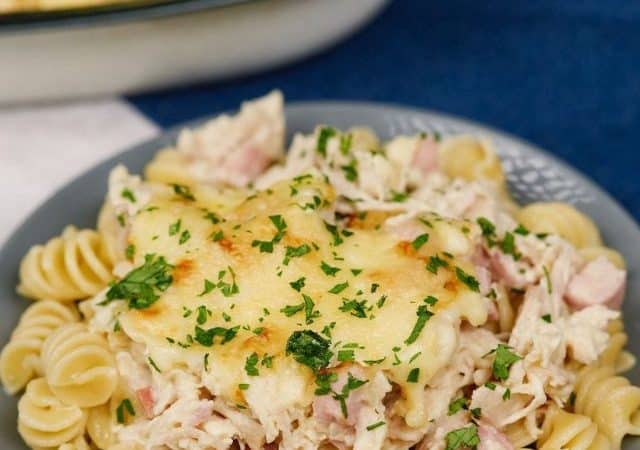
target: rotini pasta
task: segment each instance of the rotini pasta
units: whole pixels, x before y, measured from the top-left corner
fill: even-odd
[[[43,245],[37,245],[31,248],[20,264],[18,292],[25,297],[40,300],[44,298],[64,302],[87,298],[95,294],[106,286],[112,279],[112,265],[100,235],[95,230],[78,230],[72,226],[68,226],[59,237],[55,237]]]
[[[43,375],[42,365],[40,356],[43,343],[47,336],[64,324],[77,321],[78,315],[74,308],[49,300],[45,300],[32,305],[23,313],[17,326],[13,332],[9,343],[5,346],[0,354],[0,379],[5,389],[10,393],[15,393],[22,389],[32,378]]]
[[[585,247],[580,250],[580,253],[587,262],[592,261],[600,257],[604,257],[616,267],[623,270],[626,269],[626,263],[623,256],[617,251],[608,247],[602,246],[596,246],[592,247]]]
[[[112,426],[113,419],[111,412],[112,405],[108,403],[90,409],[88,415],[86,430],[93,443],[102,449],[107,449],[113,443]]]
[[[446,138],[441,144],[439,154],[439,163],[442,171],[450,177],[457,177],[472,181],[480,179],[491,181],[501,187],[505,185],[505,178],[502,165],[492,145],[489,141],[469,136],[455,136],[457,137]]]
[[[624,349],[628,341],[628,337],[624,329],[624,323],[620,320],[614,320],[609,323],[608,330],[610,337],[608,345],[604,352],[599,356],[598,365],[605,367],[612,367],[616,373],[623,373],[630,369],[635,365],[636,359],[632,354]]]
[[[46,380],[54,393],[65,403],[84,407],[93,407],[103,404],[108,401],[115,389],[118,380],[114,358],[108,347],[105,339],[101,336],[90,332],[84,324],[69,324],[60,328],[47,338],[42,349],[42,358]]]
[[[618,447],[612,447],[606,437],[599,432],[598,427],[589,417],[564,411],[555,406],[551,406],[547,412],[543,423],[542,434],[539,438],[537,448],[541,450],[611,450]]]
[[[581,249],[587,247],[600,247],[602,243],[599,230],[592,220],[572,206],[568,204],[560,202],[536,202],[528,205],[520,210],[516,216],[519,222],[523,224],[528,229],[536,233],[552,233],[558,235],[572,243],[576,248]]]
[[[33,447],[43,447],[48,448],[61,446],[80,436],[84,430],[87,416],[86,412],[77,406],[65,404],[53,394],[43,378],[37,378],[28,384],[24,395],[18,403],[18,431],[27,444]]]
[[[612,449],[620,449],[623,437],[628,434],[640,436],[640,426],[635,422],[640,408],[640,388],[632,385],[625,377],[616,376],[612,367],[585,367],[578,376],[575,388],[575,412],[590,417],[594,422],[602,434],[606,436]]]

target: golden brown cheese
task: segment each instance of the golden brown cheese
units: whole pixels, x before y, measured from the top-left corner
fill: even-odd
[[[145,254],[163,255],[174,267],[172,284],[151,308],[140,310],[131,310],[119,317],[123,328],[134,340],[147,344],[154,359],[162,369],[182,365],[201,370],[207,353],[208,374],[216,394],[235,402],[243,402],[243,393],[237,386],[251,381],[244,368],[247,357],[253,353],[273,356],[273,368],[258,365],[259,372],[282,371],[283,376],[304,377],[307,388],[299,403],[307,406],[313,399],[313,372],[284,354],[287,340],[295,330],[313,330],[319,333],[329,328],[335,355],[345,344],[356,343],[355,360],[366,366],[365,361],[378,361],[370,370],[385,370],[388,378],[402,386],[408,423],[416,427],[430,418],[423,406],[422,393],[430,378],[449,361],[456,347],[460,318],[478,326],[486,320],[486,308],[483,300],[456,276],[454,268],[459,267],[472,276],[474,268],[463,258],[445,254],[447,232],[469,225],[436,221],[424,225],[424,232],[435,237],[417,249],[378,227],[371,229],[350,229],[337,235],[328,229],[324,217],[329,216],[334,194],[328,183],[309,177],[300,177],[249,197],[223,216],[219,211],[204,212],[200,198],[193,201],[173,195],[157,195],[151,202],[152,207],[138,214],[133,223],[130,239],[136,250],[136,263],[141,264]],[[236,337],[223,345],[204,346],[193,341],[199,306],[211,311],[202,329],[239,327]],[[417,320],[417,309],[429,295],[439,300],[430,310],[434,313],[416,340],[409,345],[404,344]],[[280,310],[304,303],[303,294],[314,303],[307,317],[304,309],[288,317]],[[435,274],[425,269],[428,261],[435,254],[448,263]],[[310,251],[302,256],[286,258],[287,247],[297,248],[306,244]],[[281,230],[281,239],[261,251],[260,242],[271,242],[278,233],[277,223]],[[224,284],[205,294],[205,281]],[[406,381],[416,367],[420,374],[415,382]],[[349,310],[344,306],[357,303],[359,307]],[[234,281],[238,292],[232,291]]]

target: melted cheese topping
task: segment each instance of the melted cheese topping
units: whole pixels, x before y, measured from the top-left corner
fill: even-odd
[[[297,330],[330,331],[333,355],[332,366],[341,364],[335,356],[345,344],[358,344],[354,349],[355,361],[363,365],[370,376],[380,369],[402,388],[407,424],[420,426],[431,418],[424,409],[423,392],[431,377],[450,360],[456,347],[460,319],[477,326],[485,322],[487,314],[484,300],[456,276],[455,266],[473,276],[473,268],[466,253],[474,246],[460,244],[460,239],[471,240],[459,230],[470,227],[468,223],[437,220],[419,224],[432,237],[418,249],[379,227],[366,227],[364,221],[336,237],[327,227],[324,217],[332,217],[333,191],[325,182],[309,177],[299,177],[248,197],[239,203],[235,199],[225,205],[219,196],[200,198],[198,191],[194,202],[165,190],[156,192],[148,207],[134,218],[129,239],[136,249],[136,264],[141,264],[145,254],[163,255],[174,267],[172,284],[149,309],[124,311],[119,320],[126,333],[136,341],[146,344],[150,355],[161,370],[182,366],[203,374],[203,382],[213,393],[233,402],[242,403],[244,392],[238,385],[252,382],[244,366],[251,353],[273,356],[272,368],[257,364],[260,376],[276,374],[287,379],[301,379],[300,405],[308,405],[313,401],[314,373],[285,354],[287,339]],[[196,325],[206,330],[213,327],[239,327],[235,338],[226,343],[206,347],[193,340]],[[404,344],[418,318],[417,309],[428,295],[439,300],[430,310],[434,313],[416,340],[409,345]],[[289,316],[280,311],[288,306],[304,304],[303,294],[313,301],[313,307],[306,315],[304,309]],[[277,234],[276,223],[286,223],[280,240],[274,241],[272,251],[261,251],[258,241],[271,242]],[[426,263],[433,254],[447,261],[447,267],[440,267],[435,274],[426,269]],[[287,247],[297,248],[306,244],[310,251],[302,256],[286,258]],[[205,294],[205,280],[228,287],[227,292],[218,287]],[[208,310],[205,323],[197,324],[199,306]],[[360,309],[347,311],[344,304],[356,301]],[[408,381],[410,371],[420,370],[416,381]],[[304,285],[299,291],[290,285],[303,278]],[[214,208],[215,218],[202,207]],[[457,239],[446,239],[453,233]]]

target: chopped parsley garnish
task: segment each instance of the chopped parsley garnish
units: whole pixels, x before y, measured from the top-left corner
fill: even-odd
[[[371,293],[375,293],[379,287],[379,284],[377,283],[372,283],[370,291]]]
[[[203,325],[207,320],[211,313],[204,305],[200,305],[196,310],[197,310],[197,314],[196,321],[199,325]]]
[[[439,268],[442,267],[448,267],[449,263],[436,255],[430,257],[428,262],[426,266],[426,269],[430,272],[434,274],[437,274]]]
[[[184,230],[181,234],[179,240],[179,244],[181,245],[185,243],[190,239],[191,235],[189,230]]]
[[[130,244],[126,247],[125,252],[125,256],[127,260],[132,261],[133,261],[135,254],[135,245],[131,244]]]
[[[474,449],[480,444],[480,439],[478,433],[478,429],[476,425],[472,424],[467,427],[456,429],[449,432],[445,435],[446,449],[444,450]]]
[[[343,155],[349,154],[348,153],[351,147],[353,138],[353,135],[349,133],[345,133],[347,134],[342,134],[340,137],[340,150]]]
[[[283,313],[285,314],[285,316],[289,317],[294,315],[303,310],[305,306],[303,302],[299,304],[293,305],[287,305],[279,310]]]
[[[511,396],[511,392],[509,388],[507,388],[504,392],[502,397],[503,401],[509,400]]]
[[[530,233],[529,230],[525,228],[522,224],[520,224],[514,229],[514,233],[517,234],[524,236],[526,236]]]
[[[409,336],[404,342],[407,346],[415,342],[419,336],[427,322],[434,314],[428,310],[427,305],[420,305],[418,308],[416,313],[418,317],[412,331]]]
[[[124,398],[118,406],[116,410],[116,416],[118,424],[125,424],[125,410],[131,417],[136,415],[132,402],[128,398]]]
[[[412,243],[412,247],[416,250],[419,250],[424,244],[428,242],[429,238],[429,233],[425,233],[418,236],[414,239]]]
[[[331,331],[334,327],[335,329],[336,322],[332,322],[329,324],[324,326],[321,332],[321,334],[325,335],[327,338],[331,339]]]
[[[336,135],[336,130],[331,127],[323,127],[320,131],[318,137],[317,143],[316,150],[319,154],[326,158],[327,154],[327,144],[330,138]]]
[[[254,352],[246,358],[245,365],[244,367],[245,371],[248,376],[259,376],[259,371],[257,367],[259,362],[259,358],[258,353]]]
[[[407,382],[413,383],[417,383],[419,379],[420,369],[421,368],[412,368],[407,377]]]
[[[391,201],[400,203],[405,202],[408,198],[408,193],[398,192],[392,190],[391,193]]]
[[[168,231],[169,236],[171,236],[175,235],[180,231],[181,227],[181,219],[178,219],[177,221],[169,226]]]
[[[568,403],[570,407],[574,407],[575,406],[576,398],[576,393],[572,391],[568,399]]]
[[[295,361],[310,368],[315,372],[328,366],[333,355],[330,349],[330,341],[324,338],[317,333],[311,330],[300,330],[292,333],[292,335],[288,338],[286,346],[286,355],[292,355]]]
[[[350,269],[350,270],[354,276],[357,276],[364,270],[360,269]]]
[[[327,230],[333,237],[333,244],[334,246],[338,246],[344,242],[343,238],[341,237],[339,232],[337,226],[331,224],[325,221],[324,223]]]
[[[209,358],[210,354],[209,353],[205,353],[203,360],[203,363],[204,369],[207,373],[209,370]]]
[[[318,374],[315,380],[316,388],[314,392],[315,396],[320,396],[327,395],[332,392],[331,385],[337,381],[338,377],[335,372],[327,372]]]
[[[211,239],[215,242],[217,242],[223,239],[224,235],[222,230],[218,230],[211,234]]]
[[[478,225],[480,226],[483,237],[486,239],[489,246],[493,246],[495,243],[495,233],[496,229],[494,224],[490,221],[484,217],[477,218]]]
[[[483,385],[486,387],[490,390],[494,391],[496,388],[496,384],[491,382],[487,382]]]
[[[543,270],[547,286],[547,290],[548,294],[551,294],[553,292],[553,288],[552,283],[549,272],[546,266],[543,266]]]
[[[248,390],[250,386],[250,384],[244,383],[240,383],[238,386],[239,389],[242,390]]]
[[[378,308],[382,308],[384,305],[387,299],[387,295],[382,295],[378,300],[376,304]]]
[[[208,220],[213,224],[215,225],[221,222],[221,219],[213,212],[206,210],[205,211],[205,215],[202,217],[207,220]]]
[[[337,356],[337,360],[343,362],[350,362],[355,360],[355,353],[354,349],[348,348],[350,349],[342,349],[338,351]]]
[[[273,251],[274,245],[280,242],[284,236],[287,225],[284,219],[279,215],[273,215],[268,217],[276,229],[276,233],[271,241],[267,241],[255,240],[252,243],[252,247],[259,247],[260,251],[266,253],[272,253]]]
[[[353,158],[350,163],[348,165],[344,165],[340,166],[340,167],[343,172],[346,179],[351,182],[354,182],[358,180],[357,161]]]
[[[161,373],[161,371],[160,369],[154,360],[150,357],[148,357],[148,361],[151,366],[155,370],[159,373]]]
[[[297,247],[287,246],[284,261],[283,259],[283,264],[287,266],[291,258],[301,257],[309,253],[311,249],[307,244],[303,244]]]
[[[132,203],[136,203],[136,199],[134,193],[128,188],[124,188],[121,193],[121,196]]]
[[[374,365],[380,364],[386,360],[386,357],[381,358],[376,360],[364,360],[363,362],[369,366]]]
[[[217,337],[221,338],[219,344],[225,344],[231,340],[236,336],[239,329],[239,325],[231,328],[215,327],[206,330],[196,325],[195,330],[195,335],[193,339],[200,344],[207,347],[211,347],[216,343],[215,338]]]
[[[349,283],[348,282],[345,282],[337,284],[331,288],[328,292],[334,294],[338,294],[345,290],[349,285]]]
[[[225,282],[224,279],[227,271],[223,270],[218,273],[218,282],[216,286],[220,289],[222,294],[226,297],[230,297],[234,295],[239,293],[239,287],[236,282],[235,273],[229,265],[227,268],[230,274],[231,278],[231,283]]]
[[[127,300],[129,308],[136,309],[144,309],[149,307],[159,299],[158,293],[166,290],[171,284],[173,280],[170,272],[174,267],[167,263],[164,257],[151,254],[146,254],[143,265],[134,269],[130,272],[121,280],[111,285],[106,294],[105,304],[115,300]]]
[[[366,427],[367,431],[371,431],[376,429],[385,425],[387,423],[384,421],[380,421],[369,425]]]
[[[507,232],[504,237],[500,245],[501,250],[505,254],[509,254],[516,260],[520,259],[521,255],[517,252],[515,242],[515,236],[511,232]]]
[[[333,398],[340,402],[341,410],[345,418],[349,417],[348,416],[348,411],[346,401],[351,391],[355,390],[362,386],[368,382],[368,380],[361,380],[354,377],[349,371],[347,381],[341,390],[339,394],[334,392]]]
[[[207,279],[205,279],[204,282],[204,286],[203,291],[197,296],[201,297],[211,292],[215,289],[216,285],[214,283]]]
[[[122,214],[118,214],[116,218],[120,226],[123,227],[125,226],[125,216]]]
[[[324,273],[329,276],[335,276],[341,269],[337,267],[330,266],[330,265],[323,261],[321,263],[321,268]]]
[[[455,270],[457,278],[471,290],[475,292],[479,292],[479,283],[477,279],[471,275],[467,274],[464,270],[459,267],[456,267]]]
[[[476,407],[478,408],[474,408],[470,409],[470,412],[472,416],[476,419],[480,419],[482,416],[482,412],[480,407]]]
[[[320,311],[314,310],[315,304],[311,297],[305,294],[302,294],[303,298],[304,307],[305,313],[305,320],[307,325],[313,323],[313,320],[320,316]]]
[[[453,415],[462,410],[464,410],[468,409],[468,403],[469,403],[468,399],[464,397],[461,397],[451,402],[448,407],[448,414],[449,416]]]
[[[350,312],[352,316],[360,318],[367,318],[367,312],[371,307],[367,308],[367,300],[363,300],[359,301],[355,299],[350,300],[343,297],[343,304],[339,308],[340,311],[345,312]]]
[[[268,368],[272,368],[273,364],[273,355],[264,354],[262,359],[261,361],[261,365],[266,367]]]
[[[509,369],[514,363],[522,359],[522,357],[511,351],[507,345],[503,344],[498,344],[498,346],[489,353],[495,353],[495,359],[492,367],[495,378],[502,381],[506,380],[509,375]]]
[[[550,323],[552,322],[552,318],[550,314],[545,314],[541,316],[541,318],[542,320],[548,323]]]
[[[301,278],[289,283],[292,288],[297,291],[300,292],[303,287],[305,286],[305,282],[306,278],[305,277],[301,277]]]
[[[179,184],[172,184],[174,192],[176,195],[186,200],[191,201],[195,201],[195,198],[191,191],[191,189],[187,186]]]

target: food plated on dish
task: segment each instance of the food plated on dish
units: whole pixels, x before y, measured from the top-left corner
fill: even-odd
[[[473,136],[442,136],[432,133],[396,137],[384,143],[368,128],[337,129],[320,124],[311,134],[296,134],[286,154],[282,97],[277,93],[244,105],[237,115],[220,117],[196,129],[183,131],[174,146],[160,151],[139,177],[120,165],[112,171],[96,230],[68,228],[57,238],[32,248],[21,262],[18,292],[35,301],[25,312],[0,357],[0,378],[6,391],[22,394],[18,408],[18,431],[32,448],[175,449],[277,448],[404,449],[620,448],[623,436],[640,432],[635,422],[640,401],[640,390],[618,374],[632,367],[634,358],[624,350],[626,338],[619,311],[626,283],[625,262],[619,253],[604,246],[595,223],[572,206],[556,202],[519,206],[510,198],[501,164],[489,141]]]

